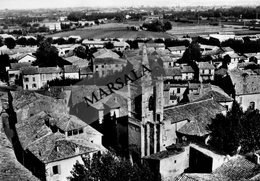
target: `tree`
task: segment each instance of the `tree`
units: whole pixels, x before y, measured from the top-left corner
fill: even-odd
[[[77,162],[74,166],[71,172],[72,176],[70,181],[120,181],[124,180],[129,181],[153,181],[153,174],[145,162],[141,165],[133,164],[133,165],[127,160],[123,158],[117,156],[109,152],[102,155],[98,154],[94,154],[92,159],[88,158],[84,159],[84,165]]]
[[[36,55],[35,53],[37,59],[33,63],[33,65],[37,65],[43,67],[52,67],[59,66],[61,67],[67,63],[62,59],[62,58],[58,56],[58,51],[56,47],[52,46],[51,45],[48,41],[44,40],[46,41],[41,42],[38,49],[37,48]]]
[[[17,39],[16,43],[23,46],[26,46],[28,43],[27,39],[24,37],[20,37],[22,38]]]
[[[113,49],[114,48],[114,44],[112,42],[108,42],[104,44],[104,47],[108,49]]]
[[[0,61],[1,59],[0,68],[0,78],[2,81],[4,81],[2,80],[7,81],[8,77],[6,70],[6,67],[9,66],[10,66],[9,56],[6,54],[0,54]]]
[[[13,49],[16,45],[16,43],[14,39],[10,37],[6,38],[5,39],[5,44],[9,49]]]
[[[200,61],[201,57],[200,47],[198,43],[192,43],[185,51],[183,55],[182,60],[184,62],[189,62],[193,60],[198,61]]]
[[[29,38],[27,41],[28,45],[32,46],[37,45],[37,40],[33,38]]]
[[[242,132],[241,121],[243,114],[242,108],[240,106],[236,101],[234,101],[231,110],[227,112],[227,115],[225,116],[222,114],[217,115],[215,119],[213,119],[211,125],[210,124],[209,129],[211,132],[211,137],[210,144],[217,149],[222,152],[226,154],[234,155],[235,154],[238,147],[239,147],[240,143],[239,137],[241,136]]]
[[[172,29],[172,25],[171,22],[168,21],[164,23],[164,30],[167,31]]]
[[[74,54],[78,57],[84,59],[86,59],[88,56],[86,48],[83,46],[79,46],[74,49]]]

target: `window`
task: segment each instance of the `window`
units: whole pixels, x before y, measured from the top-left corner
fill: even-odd
[[[83,129],[81,129],[83,128],[79,129],[79,134],[82,134],[83,133]]]
[[[104,68],[104,65],[102,65],[102,68]]]
[[[72,131],[68,131],[68,136],[72,136]]]
[[[77,135],[78,134],[78,130],[73,130],[73,135]]]
[[[32,85],[33,88],[37,88],[37,86],[35,83],[33,84]]]
[[[175,160],[174,163],[177,163],[177,160]]]
[[[251,109],[255,109],[255,102],[250,102],[250,104],[249,108]]]
[[[96,65],[96,68],[98,68],[98,65]]]
[[[24,80],[25,82],[29,82],[29,78],[27,76]]]
[[[57,174],[59,174],[59,166],[57,164],[55,167],[54,165],[52,169],[54,170],[52,170],[54,175]]]
[[[33,81],[35,82],[35,77],[33,77]]]
[[[180,93],[180,88],[177,88],[177,93]]]
[[[28,89],[28,85],[26,83],[26,89]]]

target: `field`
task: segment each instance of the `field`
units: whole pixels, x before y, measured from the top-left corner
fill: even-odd
[[[216,33],[222,33],[233,32],[238,35],[247,34],[255,34],[260,33],[260,31],[255,31],[244,29],[241,26],[239,27],[232,25],[215,26],[207,25],[201,25],[185,23],[180,23],[172,22],[172,30],[165,32],[159,32],[139,31],[135,31],[127,30],[127,26],[140,25],[144,22],[136,21],[135,22],[119,23],[114,23],[102,24],[97,26],[87,27],[71,31],[56,33],[47,36],[52,37],[67,37],[71,35],[77,35],[84,39],[90,39],[94,38],[98,39],[105,38],[122,38],[126,39],[147,38],[172,38],[181,37],[185,35],[189,35],[191,37]]]
[[[174,36],[164,32],[159,32],[139,31],[135,31],[127,30],[127,26],[129,26],[129,24],[117,23],[110,23],[108,24],[104,24],[97,26],[87,27],[85,28],[72,31],[63,32],[52,34],[47,36],[52,37],[66,37],[72,35],[77,35],[84,39],[89,38],[98,38],[96,39],[103,38],[122,38],[127,39],[144,38],[170,38],[174,37]]]

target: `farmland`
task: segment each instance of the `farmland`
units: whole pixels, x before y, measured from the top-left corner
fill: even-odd
[[[128,24],[118,23],[111,23],[107,24],[103,24],[98,26],[87,27],[85,28],[72,31],[62,32],[50,35],[48,36],[53,37],[64,37],[72,35],[77,35],[84,39],[87,38],[98,38],[96,39],[103,38],[121,38],[128,39],[145,38],[171,38],[175,36],[171,35],[170,35],[164,32],[159,32],[139,31],[135,31],[127,30],[127,26],[129,26]]]
[[[139,31],[132,31],[127,29],[128,26],[139,25],[143,22],[138,22],[118,23],[114,23],[102,24],[97,26],[87,27],[71,31],[61,32],[49,35],[49,37],[67,37],[71,35],[77,35],[84,39],[90,39],[113,38],[122,38],[126,39],[147,38],[172,38],[181,37],[185,35],[194,36],[211,34],[216,33],[234,33],[238,35],[245,34],[259,33],[259,31],[253,31],[246,29],[242,29],[242,27],[237,27],[230,25],[216,26],[181,23],[172,22],[172,30],[165,32],[161,32]]]

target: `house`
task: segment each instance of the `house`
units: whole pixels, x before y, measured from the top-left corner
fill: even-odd
[[[42,26],[43,26],[47,27],[50,31],[61,31],[61,22],[57,22],[53,21],[54,22],[47,22],[48,21],[39,24]]]
[[[241,155],[238,155],[234,156],[224,163],[214,171],[211,173],[184,173],[175,178],[174,181],[196,181],[200,180],[211,181],[219,181],[244,180],[258,180],[259,178],[258,169],[258,165]]]
[[[63,58],[68,62],[69,62],[73,65],[75,65],[81,68],[86,67],[87,67],[89,63],[87,59],[83,59],[78,57],[74,55],[69,57]]]
[[[154,48],[154,50],[160,50],[158,49],[164,50],[165,48],[165,44],[163,43],[146,43],[147,49]],[[144,43],[138,43],[138,47],[142,47],[142,44]]]
[[[80,68],[80,79],[86,78],[90,78],[93,77],[93,72],[90,67],[84,67]]]
[[[94,47],[99,48],[104,48],[104,44],[108,42],[106,41],[92,40],[84,39],[86,40],[83,40],[82,44],[86,45],[90,48]]]
[[[235,97],[236,101],[240,104],[244,111],[248,109],[249,108],[256,109],[260,109],[260,87],[258,82],[260,81],[260,76],[254,73],[250,75],[249,71],[244,71],[236,69],[231,70],[227,73],[231,76],[230,77],[235,90]]]
[[[116,53],[108,49],[104,48],[105,49],[99,49],[98,51],[93,54],[94,58],[112,58],[117,59],[121,57]]]
[[[7,70],[9,82],[9,85],[13,85],[17,83],[17,81],[19,81],[21,77],[21,70],[24,66],[25,67],[31,66],[31,63],[11,63],[10,65],[10,69],[8,66]]]
[[[165,104],[167,102],[168,104],[166,105],[177,105],[180,101],[181,100],[183,99],[183,95],[185,91],[187,88],[187,84],[183,83],[184,84],[179,83],[176,83],[172,84],[165,84],[164,87],[164,94],[168,95],[169,100],[166,100]]]
[[[182,56],[186,49],[186,47],[184,46],[175,46],[173,47],[168,47],[168,49],[169,49],[171,53],[177,55],[175,54]]]
[[[171,68],[167,68],[163,69],[165,70],[165,79],[168,80],[181,80],[182,78],[181,68],[179,67],[169,67]]]
[[[81,78],[80,77],[80,71],[79,73],[80,68],[76,65],[64,65],[64,73],[63,71],[64,78],[77,79]]]
[[[230,110],[232,106],[233,98],[232,98],[228,95],[219,87],[214,85],[208,84],[199,84],[198,91],[191,91],[189,90],[190,84],[189,84],[187,93],[189,94],[187,95],[190,102],[198,101],[200,100],[204,100],[212,98],[217,102],[223,106],[226,107],[227,110]],[[184,98],[186,96],[185,94]]]
[[[181,58],[179,56],[175,57],[177,56],[167,55],[162,56],[160,57],[163,62],[163,67],[165,68],[174,67],[175,66],[175,62],[177,61],[177,59]]]
[[[221,49],[217,46],[213,46],[209,45],[199,44],[201,53],[202,55],[203,56],[215,54],[217,54],[217,52]]]
[[[174,106],[169,106],[164,108],[163,126],[162,135],[162,144],[164,148],[172,144],[182,140],[189,140],[198,139],[205,142],[205,138],[209,135],[209,131],[206,126],[211,123],[211,119],[214,118],[217,114],[226,112],[225,108],[214,100],[212,99],[206,99],[208,100],[203,100],[186,104]]]
[[[182,65],[181,68],[182,81],[183,80],[187,81],[189,80],[193,80],[194,78],[194,76],[195,72],[191,66],[186,65]]]
[[[121,51],[123,51],[128,48],[130,48],[130,45],[128,43],[124,42],[113,41],[115,42],[113,42],[114,48],[115,49]]]
[[[0,180],[10,181],[12,180],[31,181],[40,181],[35,176],[20,163],[18,162],[14,151],[12,145],[3,131],[2,122],[1,122],[0,133],[0,137],[1,141],[0,146],[0,159],[1,163],[0,176]],[[5,121],[6,117],[8,120],[8,114],[2,112],[1,117],[1,121],[6,122]]]
[[[229,39],[234,39],[235,37],[235,35],[229,34],[231,35],[225,34],[210,34],[209,36],[211,39],[216,41],[220,43],[225,41]]]
[[[151,170],[154,174],[154,177],[156,181],[164,181],[173,179],[185,171],[189,166],[189,146],[177,147],[174,148],[173,145],[166,147],[167,150],[164,150],[145,157],[142,159],[144,160],[148,163]]]
[[[198,62],[199,76],[199,81],[202,82],[207,81],[214,80],[214,73],[215,67],[211,64],[207,62]]]
[[[70,54],[73,54],[73,50],[81,45],[79,44],[67,44],[61,45],[55,44],[57,45],[53,45],[58,49],[58,52],[59,50],[58,55],[62,57],[66,56]]]
[[[33,62],[37,59],[36,58],[34,55],[30,54],[26,54],[22,56],[17,59],[18,63],[24,63]]]
[[[69,117],[69,121],[67,116],[60,116],[58,120],[52,120],[45,112],[41,112],[33,116],[32,116],[27,120],[20,121],[16,126],[18,137],[23,149],[28,155],[25,155],[26,159],[32,158],[29,160],[33,163],[38,163],[37,165],[33,165],[34,167],[33,173],[39,178],[42,179],[46,179],[47,181],[58,180],[65,180],[71,175],[70,171],[72,170],[73,166],[76,162],[83,163],[83,157],[90,156],[99,151],[105,150],[102,145],[98,145],[89,141],[84,139],[84,137],[78,137],[81,134],[93,135],[92,132],[84,133],[84,130],[91,131],[88,129],[81,128],[84,127],[83,122],[74,117]],[[53,132],[52,123],[58,127],[59,130],[69,131],[65,135],[59,132]],[[99,140],[96,141],[101,144],[101,134],[99,134]],[[72,136],[69,136],[71,131]],[[77,132],[77,127],[79,129]],[[65,136],[68,135],[68,138]],[[87,135],[84,136],[88,137]]]
[[[100,78],[101,77],[105,77],[105,76],[114,74],[115,72],[119,72],[123,70],[123,67],[125,67],[127,63],[127,60],[122,59],[106,58],[97,58],[93,60],[94,71],[92,72],[96,73],[97,72]]]
[[[47,82],[58,78],[58,79],[62,77],[62,69],[58,67],[42,67],[40,68],[36,66],[32,66],[30,67],[24,67],[22,68],[23,82],[23,88],[26,89],[35,90],[39,89],[45,85],[47,84]]]
[[[17,122],[15,126],[17,134],[17,140],[13,144],[16,149],[18,141],[21,146],[19,149],[19,154],[15,155],[22,160],[26,160],[22,164],[31,171],[36,176],[41,180],[66,180],[71,174],[70,172],[76,162],[83,163],[83,157],[87,156],[87,157],[91,156],[95,153],[100,151],[102,152],[107,150],[101,145],[102,134],[97,131],[75,116],[68,114],[68,111],[65,99],[58,99],[33,92],[17,91],[11,93],[13,106],[17,116]]]
[[[23,88],[26,89],[36,90],[40,88],[41,87],[42,87],[41,81],[41,77],[38,70],[38,67],[31,66],[29,67],[23,67],[22,70],[23,84]]]

